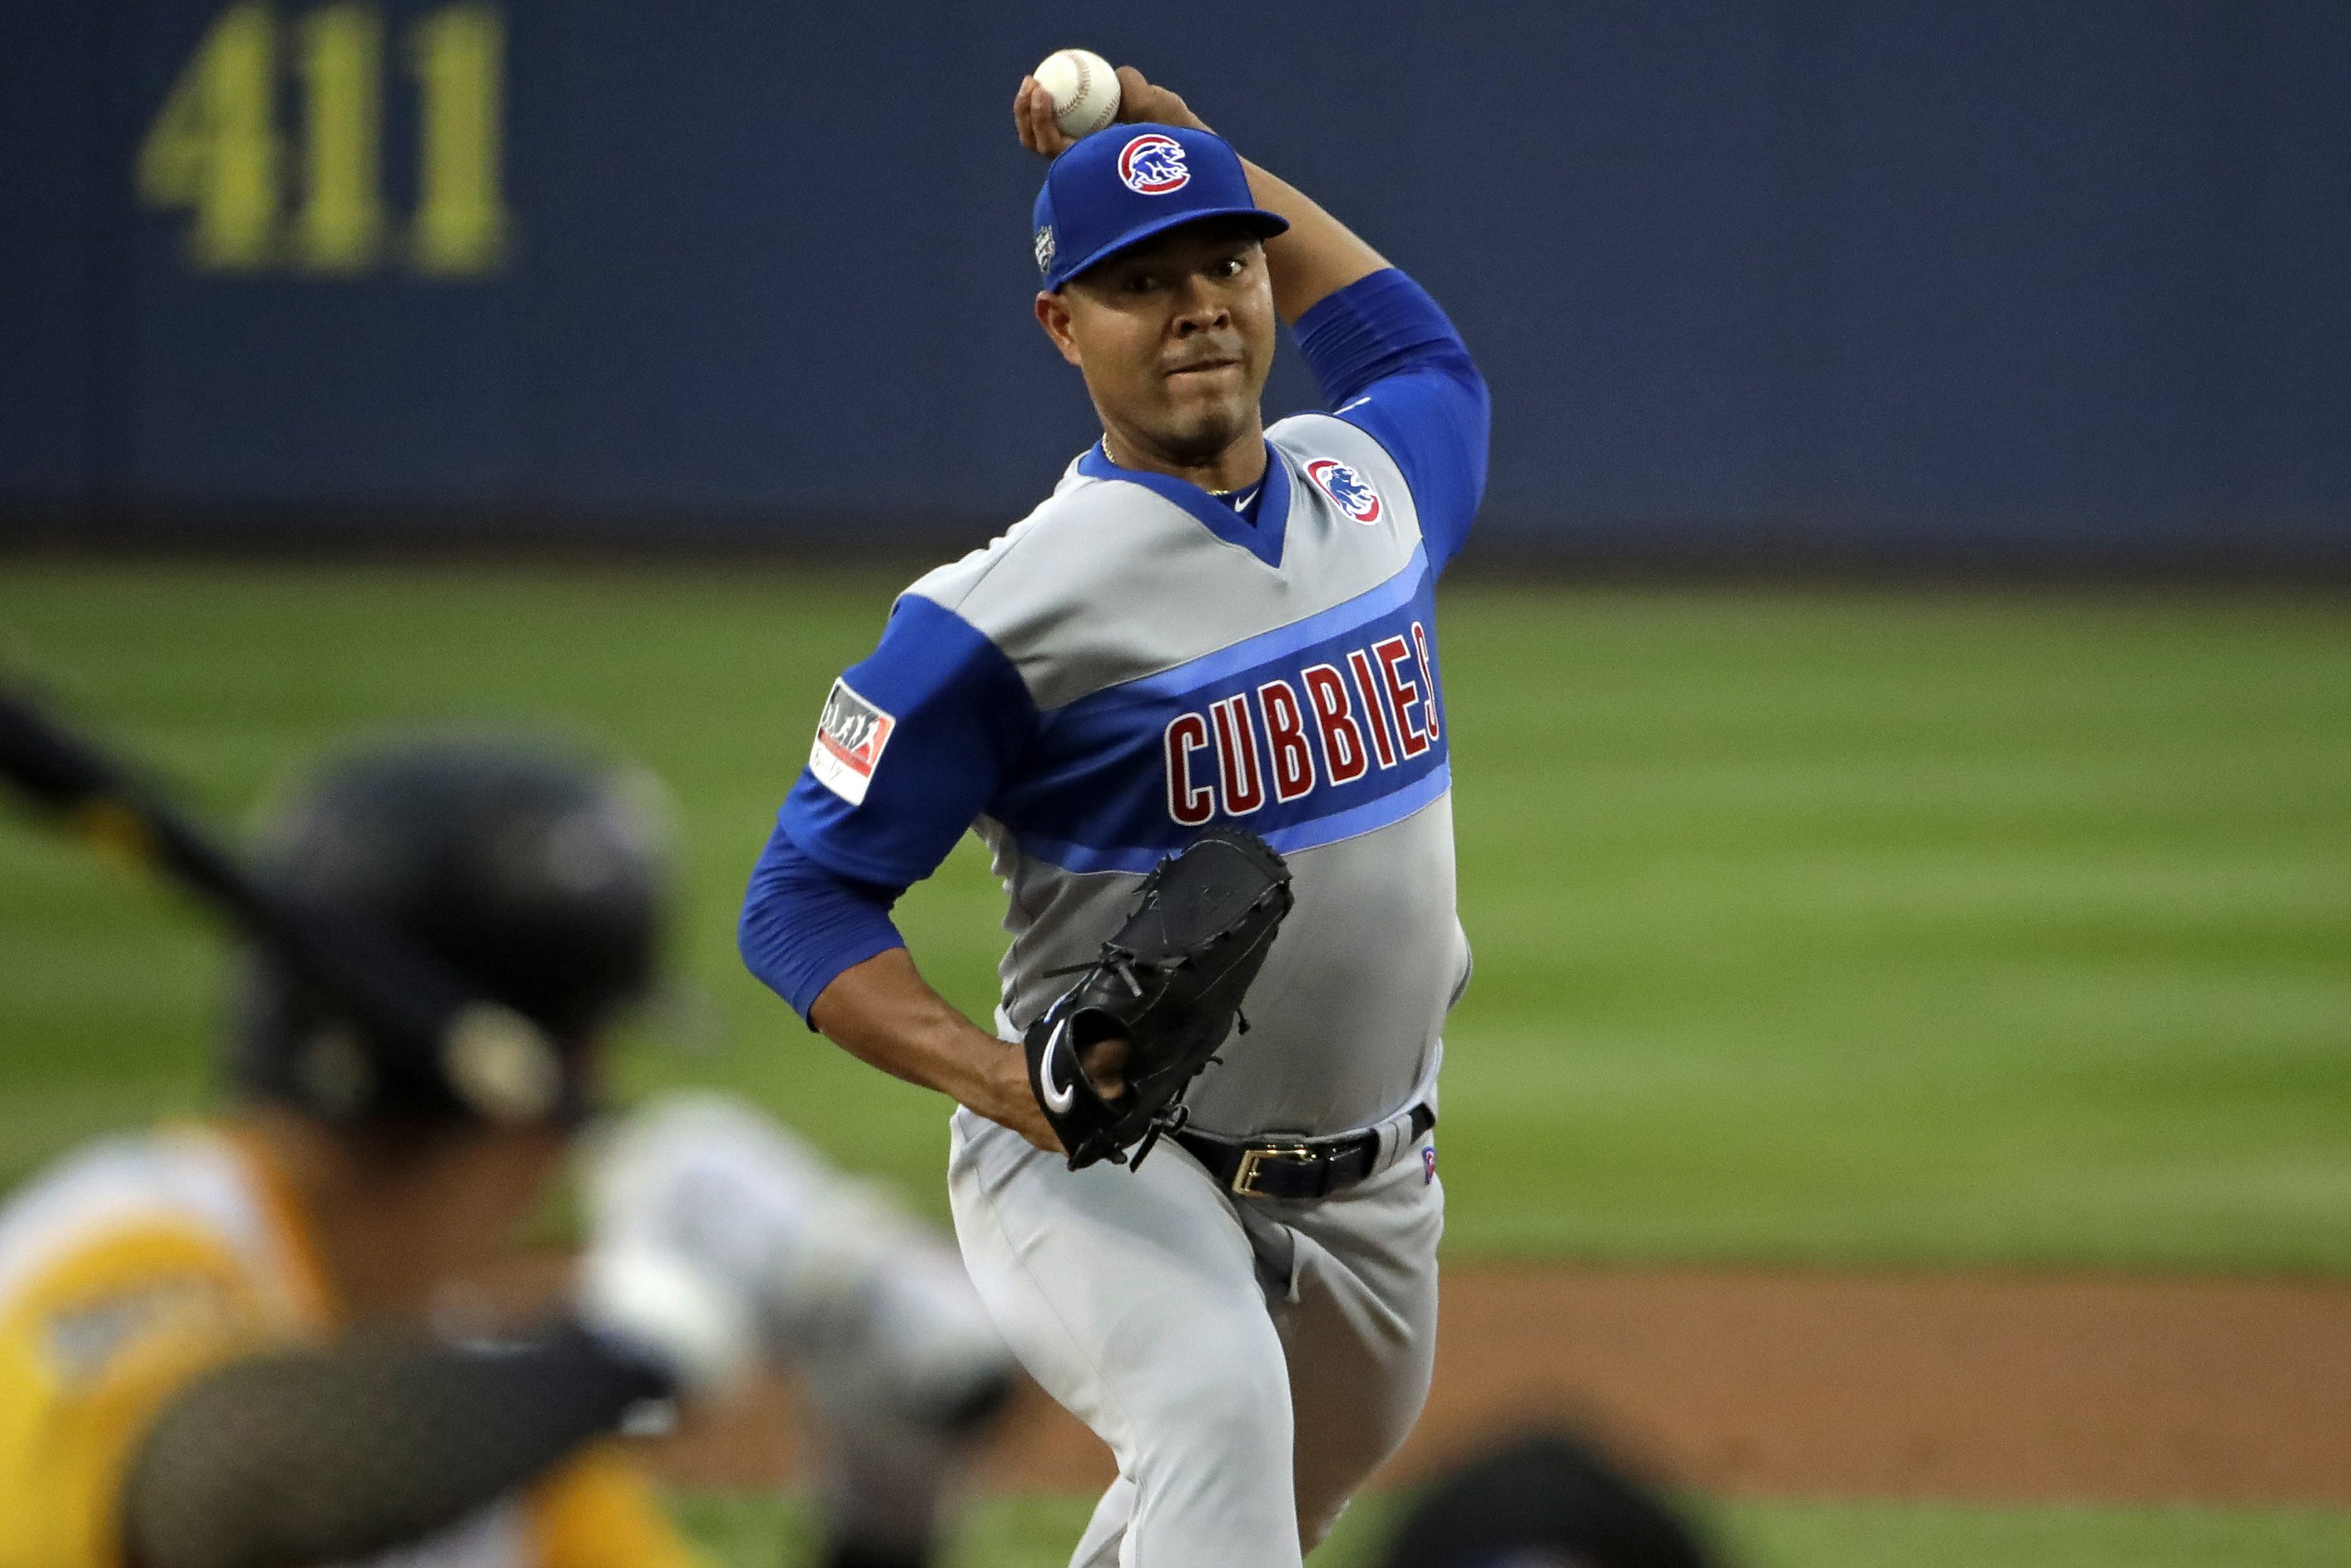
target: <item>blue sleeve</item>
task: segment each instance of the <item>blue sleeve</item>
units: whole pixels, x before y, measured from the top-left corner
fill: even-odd
[[[816,998],[844,970],[904,943],[888,913],[904,888],[853,881],[835,874],[806,856],[779,824],[753,871],[738,927],[738,949],[747,967],[807,1020]]]
[[[738,927],[738,947],[747,967],[805,1017],[818,996],[842,970],[903,943],[888,911],[905,888],[932,873],[989,800],[1038,721],[1034,704],[1010,661],[973,626],[931,601],[911,595],[898,601],[876,652],[837,680],[823,709],[810,758],[778,811],[776,828],[750,879]]]
[[[1317,302],[1295,325],[1300,349],[1337,416],[1369,433],[1395,461],[1410,488],[1432,562],[1440,570],[1465,542],[1485,486],[1490,413],[1488,388],[1456,329],[1432,298],[1402,271],[1391,268],[1370,275]]]
[[[886,886],[904,887],[931,874],[991,800],[1036,727],[1039,716],[1024,683],[1006,655],[968,622],[927,599],[910,595],[898,601],[876,651],[837,680],[821,717],[810,761],[790,790],[779,812],[779,828],[813,862],[843,878]]]

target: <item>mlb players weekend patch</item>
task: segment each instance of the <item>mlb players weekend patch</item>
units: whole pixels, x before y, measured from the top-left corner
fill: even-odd
[[[1182,188],[1191,178],[1183,145],[1163,133],[1152,132],[1136,136],[1123,148],[1117,162],[1121,180],[1138,194],[1165,195]]]
[[[1329,459],[1319,459],[1307,464],[1307,476],[1344,514],[1356,522],[1368,525],[1377,523],[1383,511],[1382,498],[1374,484],[1348,465]]]
[[[849,687],[843,679],[836,679],[823,708],[810,760],[810,771],[819,781],[853,806],[862,804],[876,766],[895,727],[895,719]]]

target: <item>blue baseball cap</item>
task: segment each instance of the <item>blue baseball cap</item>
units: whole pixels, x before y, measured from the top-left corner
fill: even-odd
[[[1059,156],[1048,171],[1034,207],[1034,250],[1045,289],[1059,290],[1070,278],[1113,255],[1179,225],[1221,216],[1246,219],[1266,238],[1287,230],[1288,221],[1254,204],[1241,160],[1227,142],[1211,132],[1149,123],[1116,124],[1083,138]]]

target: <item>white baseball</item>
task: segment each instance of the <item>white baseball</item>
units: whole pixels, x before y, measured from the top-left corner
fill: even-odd
[[[1085,49],[1065,48],[1050,55],[1031,74],[1049,95],[1061,132],[1076,140],[1107,127],[1115,119],[1120,102],[1120,85],[1113,67],[1102,57]]]

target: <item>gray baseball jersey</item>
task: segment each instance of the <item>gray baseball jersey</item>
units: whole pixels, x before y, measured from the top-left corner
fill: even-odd
[[[879,648],[836,683],[746,908],[746,959],[802,1009],[837,969],[805,958],[823,939],[799,931],[797,954],[764,946],[760,925],[791,925],[794,862],[842,880],[895,890],[930,874],[967,828],[992,847],[1010,900],[998,1028],[1015,1039],[1056,993],[1050,970],[1088,960],[1118,925],[1139,878],[1212,823],[1253,830],[1290,861],[1297,902],[1247,1000],[1253,1029],[1190,1092],[1196,1124],[1221,1134],[1344,1132],[1390,1117],[1433,1078],[1442,1017],[1468,983],[1469,952],[1456,914],[1447,736],[1434,609],[1436,578],[1465,538],[1484,482],[1487,390],[1451,325],[1419,286],[1392,268],[1340,289],[1300,320],[1300,348],[1337,406],[1272,425],[1262,488],[1246,512],[1179,478],[1115,465],[1099,443],[1072,464],[1049,499],[986,548],[922,578],[897,601]]]
[[[1193,1088],[1195,1123],[1214,1133],[1339,1132],[1379,1122],[1428,1087],[1444,1014],[1467,983],[1470,957],[1456,913],[1448,753],[1433,601],[1437,570],[1458,533],[1431,540],[1408,470],[1368,425],[1422,391],[1378,381],[1343,414],[1300,414],[1270,429],[1268,473],[1253,521],[1187,483],[1113,466],[1098,445],[1073,463],[1050,499],[986,548],[920,579],[898,602],[880,648],[833,686],[807,771],[783,808],[780,829],[803,852],[842,876],[898,886],[927,873],[967,825],[988,841],[1009,897],[998,1030],[1014,1039],[1057,993],[1053,969],[1086,961],[1118,924],[1142,875],[1212,822],[1249,827],[1289,858],[1298,901],[1247,1001],[1253,1030]]]
[[[1046,504],[989,548],[925,577],[910,591],[973,625],[1011,661],[1043,715],[1032,760],[1053,786],[1000,802],[977,823],[1010,896],[998,1030],[1012,1039],[1069,983],[1050,971],[1088,960],[1128,909],[1139,877],[1209,822],[1237,822],[1260,833],[1290,860],[1298,903],[1248,998],[1252,1031],[1194,1087],[1196,1122],[1211,1132],[1337,1131],[1372,1124],[1399,1108],[1431,1076],[1443,1012],[1468,977],[1468,953],[1456,915],[1448,767],[1434,661],[1432,575],[1406,486],[1375,441],[1343,421],[1309,414],[1280,423],[1268,435],[1289,505],[1280,567],[1201,527],[1186,508],[1152,487],[1095,476],[1081,458]],[[1100,796],[1084,775],[1120,765],[1144,786]]]

